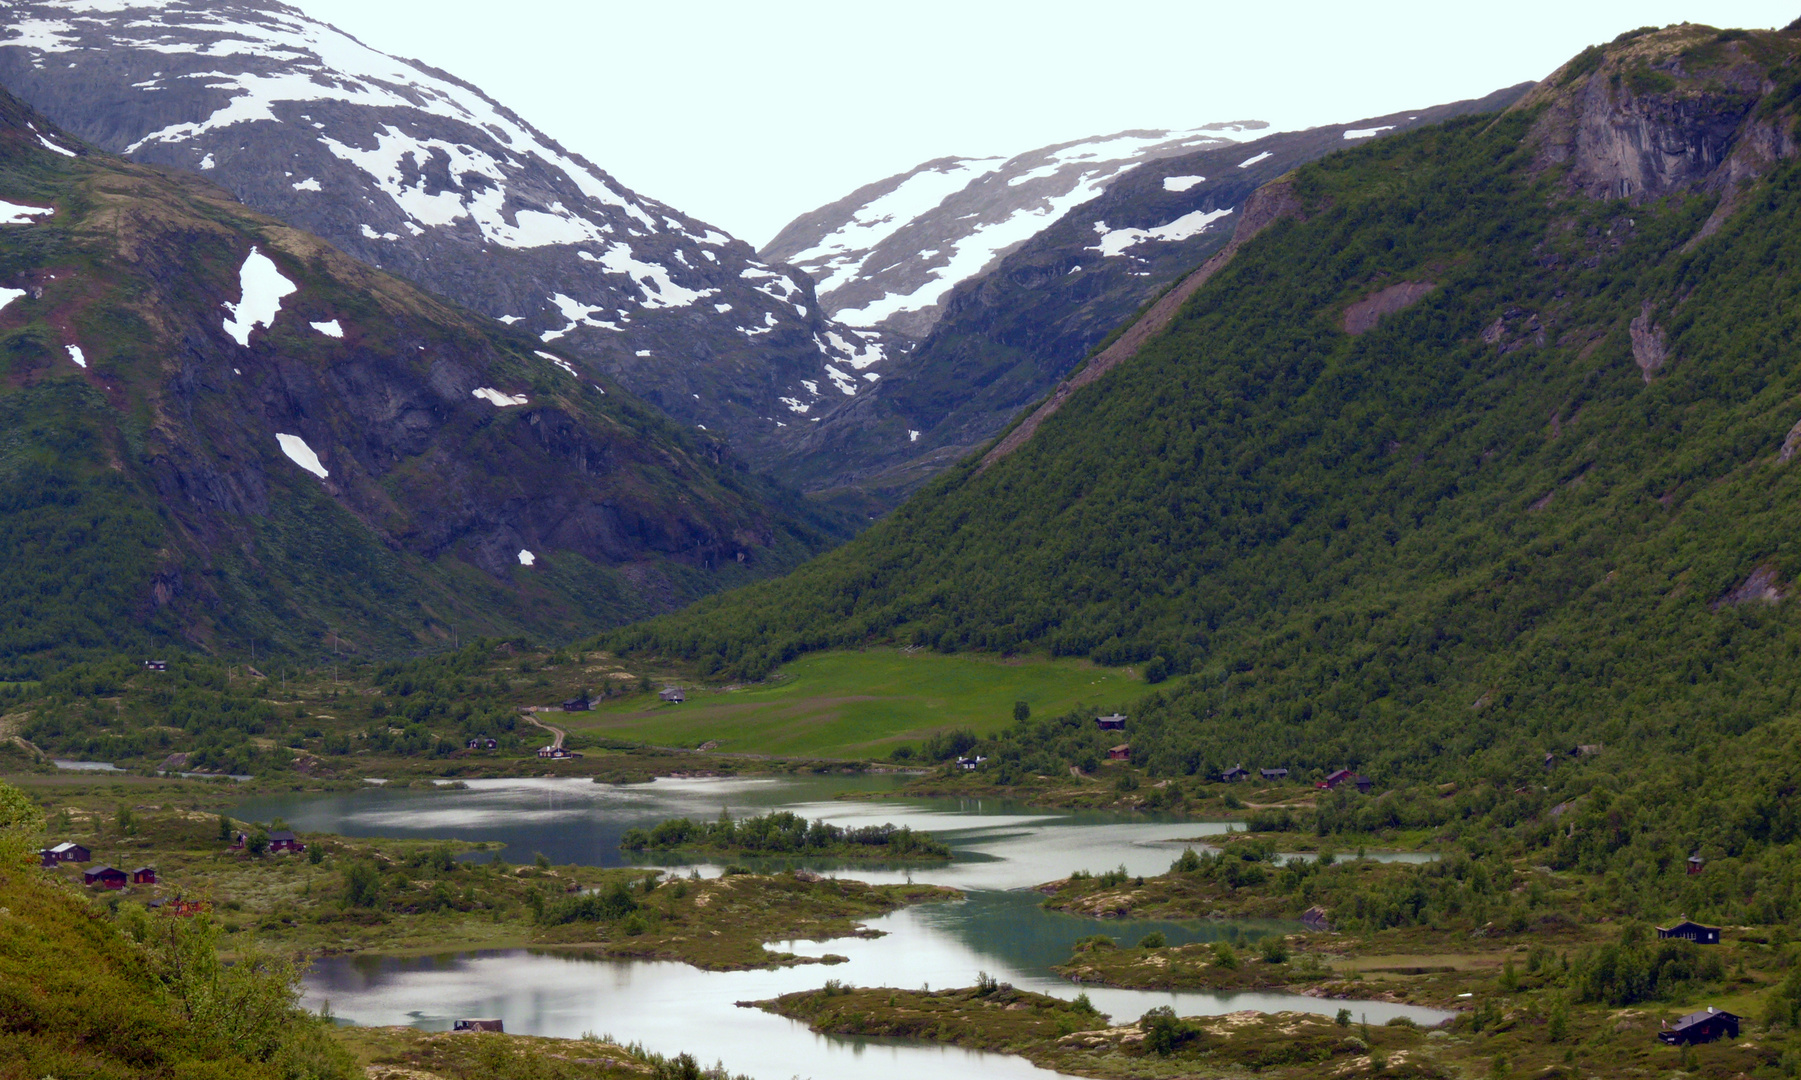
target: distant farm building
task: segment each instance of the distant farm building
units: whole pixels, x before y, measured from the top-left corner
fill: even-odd
[[[1372,786],[1372,782],[1366,778],[1354,773],[1347,769],[1340,769],[1328,774],[1326,778],[1315,785],[1318,789],[1333,790],[1347,783],[1354,785],[1360,792],[1368,793]]]
[[[1688,940],[1700,944],[1720,944],[1721,928],[1708,926],[1687,920],[1685,920],[1670,927],[1658,927],[1657,932],[1660,939],[1679,939]]]
[[[1220,779],[1225,782],[1233,782],[1248,779],[1250,775],[1249,771],[1240,764],[1230,769],[1223,771],[1220,775]]]
[[[168,666],[167,661],[161,660],[147,660],[143,662],[143,667],[149,671],[162,672],[166,671]]]
[[[1739,1036],[1741,1017],[1710,1006],[1707,1010],[1682,1017],[1673,1024],[1667,1024],[1658,1034],[1659,1040],[1669,1045],[1686,1045],[1711,1042],[1723,1037],[1735,1038]]]
[[[1693,854],[1686,859],[1687,874],[1698,874],[1702,872],[1704,868],[1704,860],[1697,854]]]
[[[132,884],[158,884],[157,872],[154,867],[144,866],[131,871],[130,878]]]
[[[463,1032],[476,1032],[480,1031],[499,1032],[504,1032],[503,1020],[496,1018],[466,1018],[454,1020],[452,1031]]]
[[[66,862],[85,863],[91,861],[91,853],[86,847],[72,842],[63,842],[45,850],[46,862]]]
[[[1107,752],[1108,759],[1118,761],[1130,761],[1130,744],[1121,744],[1110,748]]]
[[[659,696],[663,701],[671,703],[681,703],[685,701],[685,695],[680,687],[669,687],[659,692]]]
[[[1099,730],[1108,731],[1123,730],[1126,724],[1127,719],[1126,715],[1114,713],[1109,715],[1096,717],[1095,721]]]
[[[291,830],[276,830],[269,833],[269,851],[274,852],[300,852],[305,850],[305,846]]]
[[[84,884],[115,889],[125,888],[128,878],[125,872],[104,864],[84,871],[83,876]]]
[[[589,711],[591,707],[590,699],[585,695],[562,702],[561,709],[566,712],[582,712]]]
[[[1270,769],[1260,769],[1259,772],[1262,778],[1267,781],[1275,781],[1288,779],[1289,773],[1289,769],[1283,767]]]
[[[962,757],[958,758],[956,763],[958,767],[966,771],[972,771],[978,768],[978,766],[987,760],[984,756],[975,756],[966,758]]]
[[[550,759],[559,760],[577,758],[582,756],[561,746],[552,745],[539,748],[536,755],[541,759]]]
[[[498,748],[498,743],[495,738],[482,736],[469,739],[466,745],[468,749],[477,750],[493,750]]]

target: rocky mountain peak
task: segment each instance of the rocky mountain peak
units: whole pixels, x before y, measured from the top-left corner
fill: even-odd
[[[820,300],[835,319],[857,328],[922,338],[943,314],[945,298],[957,284],[977,277],[1072,208],[1095,197],[1122,172],[1144,162],[1226,146],[1268,126],[1260,121],[1213,124],[1187,131],[1136,130],[1051,145],[1008,157],[943,157],[860,188],[844,198],[797,218],[762,249],[763,258],[798,265],[814,278]]]
[[[1567,184],[1595,199],[1625,198],[1640,203],[1684,189],[1729,190],[1739,181],[1762,173],[1772,161],[1795,154],[1794,135],[1771,115],[1754,115],[1754,108],[1773,91],[1794,43],[1786,35],[1718,30],[1707,26],[1686,25],[1629,32],[1608,45],[1588,48],[1539,85],[1515,107],[1544,109],[1529,138],[1541,167],[1568,165]]]

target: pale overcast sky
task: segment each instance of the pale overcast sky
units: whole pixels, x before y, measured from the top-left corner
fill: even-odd
[[[631,187],[760,245],[795,216],[934,156],[1012,154],[1046,144],[1131,128],[1187,128],[1217,121],[1262,118],[1281,128],[1307,127],[1471,97],[1546,75],[1579,49],[1640,25],[1689,21],[1725,27],[1783,26],[1801,13],[1799,0],[1516,0],[1505,5],[1439,2],[1217,3],[1210,0],[690,0],[289,0],[382,51],[425,61],[470,82]]]

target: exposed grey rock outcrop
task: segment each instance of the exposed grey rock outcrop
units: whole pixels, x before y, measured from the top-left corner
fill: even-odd
[[[1567,183],[1595,199],[1622,198],[1640,202],[1689,188],[1720,192],[1764,171],[1771,162],[1795,154],[1793,134],[1752,116],[1752,108],[1770,88],[1765,66],[1756,62],[1737,40],[1718,43],[1717,60],[1706,67],[1704,80],[1686,68],[1682,54],[1671,55],[1657,46],[1628,44],[1615,51],[1604,70],[1580,71],[1574,60],[1524,98],[1519,107],[1547,106],[1531,135],[1541,167],[1568,164]]]
[[[1629,322],[1629,332],[1634,360],[1640,369],[1645,382],[1649,383],[1656,372],[1663,367],[1668,358],[1665,330],[1653,322],[1654,305],[1649,301],[1644,301],[1640,314]]]

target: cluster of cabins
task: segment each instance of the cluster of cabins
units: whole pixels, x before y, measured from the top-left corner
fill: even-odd
[[[123,889],[130,885],[158,885],[160,881],[155,867],[146,865],[127,871],[104,864],[90,866],[92,854],[90,849],[80,844],[66,841],[39,850],[40,864],[45,869],[54,869],[66,864],[81,866],[84,885],[110,889]],[[274,830],[269,833],[269,852],[304,852],[307,846],[290,830]],[[153,904],[172,914],[191,915],[206,909],[204,902],[177,900],[165,902],[157,901]],[[248,834],[238,831],[231,845],[232,850],[243,850],[248,844]]]
[[[1337,769],[1315,784],[1316,789],[1333,790],[1348,784],[1356,787],[1360,792],[1367,793],[1371,790],[1372,781],[1347,769]],[[1259,768],[1258,773],[1264,781],[1273,783],[1285,781],[1290,777],[1290,770],[1285,767]],[[1241,764],[1221,772],[1219,779],[1224,782],[1235,782],[1249,779],[1252,773]]]
[[[105,864],[90,867],[85,865],[92,861],[91,851],[84,846],[70,842],[65,842],[40,850],[41,866],[54,869],[66,863],[85,866],[82,872],[85,885],[123,890],[128,884],[153,885],[158,883],[155,867],[143,866],[128,872]]]
[[[1671,1045],[1686,1045],[1710,1042],[1723,1037],[1734,1038],[1739,1036],[1741,1016],[1710,1006],[1705,1010],[1683,1016],[1673,1023],[1665,1022],[1658,1034],[1659,1041]],[[1659,939],[1675,939],[1686,940],[1705,945],[1720,944],[1722,928],[1709,926],[1685,919],[1669,927],[1657,927]]]
[[[1333,790],[1345,784],[1352,784],[1361,792],[1368,793],[1373,785],[1370,780],[1347,769],[1340,769],[1332,772],[1314,785],[1320,790]],[[1094,718],[1098,730],[1105,732],[1124,732],[1128,718],[1125,714],[1116,713]],[[1285,767],[1257,769],[1263,781],[1273,783],[1287,781],[1291,771]],[[1249,780],[1252,774],[1241,763],[1220,773],[1219,780],[1226,782]],[[1110,747],[1107,752],[1108,760],[1130,761],[1131,749],[1129,742]],[[959,766],[972,769],[981,759],[958,759]]]

